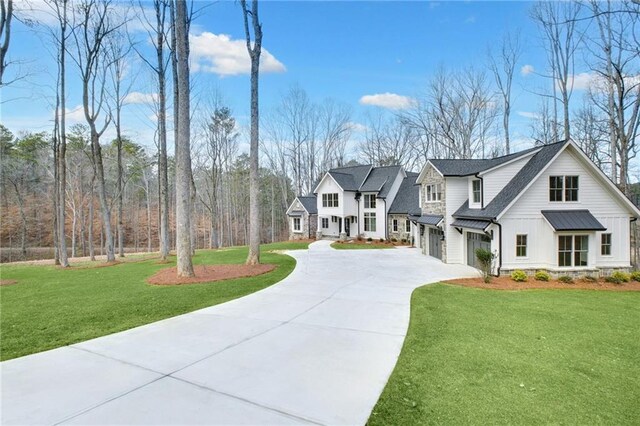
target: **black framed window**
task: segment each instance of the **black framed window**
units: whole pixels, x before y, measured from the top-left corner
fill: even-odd
[[[364,231],[367,232],[376,232],[376,213],[372,212],[365,212],[364,215]]]
[[[612,255],[611,254],[611,233],[604,233],[602,234],[601,235],[601,255],[606,256]]]
[[[525,234],[518,234],[520,235],[516,235],[516,256],[519,257],[526,257],[527,255],[527,237],[529,237]]]
[[[573,237],[569,235],[562,235],[558,237],[558,266],[563,267],[572,266]]]
[[[565,176],[565,201],[578,201],[578,196],[579,176]]]
[[[326,194],[322,194],[322,203],[323,207],[339,207],[338,202],[338,194],[336,193],[324,193]]]
[[[588,235],[580,235],[574,237],[574,266],[588,266]]]
[[[405,232],[410,232],[411,228],[411,224],[410,220],[407,219],[405,222]]]
[[[329,219],[327,218],[321,218],[321,225],[323,229],[327,229],[329,226]]]
[[[563,176],[549,176],[549,202],[559,202],[563,201]]]
[[[296,217],[294,218],[293,219],[293,227],[294,231],[300,231],[301,229],[301,222],[300,218]]]
[[[481,203],[482,192],[481,187],[481,181],[478,179],[472,181],[472,197],[473,203]]]
[[[372,209],[376,208],[376,195],[374,194],[365,194],[364,197],[364,208],[371,209]]]
[[[589,240],[588,235],[560,235],[558,238],[558,266],[563,267],[573,267],[588,266],[588,250]]]
[[[398,232],[398,221],[397,219],[393,219],[392,222],[392,228],[393,232]]]

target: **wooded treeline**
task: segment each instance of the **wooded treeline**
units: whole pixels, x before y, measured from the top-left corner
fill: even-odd
[[[499,43],[487,49],[485,60],[457,70],[443,66],[434,72],[425,87],[392,112],[370,114],[359,124],[350,106],[330,99],[313,99],[297,84],[281,95],[277,105],[261,106],[262,121],[252,120],[252,131],[240,125],[221,93],[189,93],[191,85],[178,65],[188,68],[188,44],[180,54],[178,36],[184,36],[175,25],[182,13],[187,32],[195,10],[176,11],[179,0],[116,2],[109,0],[44,0],[57,25],[29,23],[39,30],[59,60],[55,82],[55,121],[49,133],[16,133],[1,127],[1,228],[2,260],[27,258],[30,248],[55,246],[72,256],[123,253],[127,251],[160,250],[164,258],[176,244],[176,196],[188,204],[193,249],[248,244],[251,220],[249,185],[252,161],[243,147],[251,135],[251,148],[260,147],[260,165],[257,171],[259,211],[258,227],[261,241],[277,241],[287,237],[286,209],[295,195],[309,193],[327,168],[359,162],[379,165],[400,164],[417,171],[428,158],[481,158],[504,154],[526,147],[514,137],[512,100],[525,90],[536,95],[538,105],[532,105],[529,139],[540,145],[571,137],[631,197],[640,171],[631,166],[636,156],[640,116],[640,5],[636,2],[539,2],[531,7],[531,17],[540,31],[527,40],[516,31],[505,33]],[[153,140],[133,140],[120,120],[130,107],[128,99],[150,84],[155,89],[147,104],[153,111],[155,136]],[[259,62],[258,37],[263,36],[255,2],[241,3],[248,52],[252,60],[252,85],[257,113],[257,67]],[[82,86],[84,123],[67,126],[69,81]],[[546,67],[537,70],[523,62],[524,43],[536,43],[547,55]],[[200,98],[188,110],[189,127],[179,132],[179,99]],[[546,84],[525,88],[514,85],[514,74],[533,74]],[[11,30],[12,0],[2,0],[1,28]],[[4,60],[9,44],[6,31],[0,31],[1,73],[13,65]],[[131,72],[132,60],[141,61],[152,82],[141,80],[143,72]],[[190,141],[188,159],[181,150],[166,146],[171,141],[186,141]],[[181,151],[182,182],[176,186],[176,156]],[[144,28],[142,44],[129,29],[132,24]],[[8,79],[0,74],[0,84],[6,85]]]

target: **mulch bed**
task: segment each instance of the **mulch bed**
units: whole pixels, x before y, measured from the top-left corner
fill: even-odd
[[[230,279],[256,276],[267,273],[274,270],[278,265],[272,264],[244,265],[243,264],[230,264],[226,265],[194,265],[195,277],[186,278],[177,276],[177,267],[166,268],[159,271],[148,279],[147,282],[154,285],[177,285],[199,283],[206,283]]]
[[[501,290],[549,289],[583,289],[613,291],[640,291],[640,282],[632,281],[627,283],[617,284],[605,282],[604,280],[593,282],[577,279],[572,283],[565,283],[555,280],[551,280],[547,282],[541,281],[536,281],[533,277],[529,277],[528,281],[524,282],[517,282],[506,276],[493,277],[490,283],[484,283],[483,278],[473,278],[459,279],[444,281],[446,283],[470,287]]]
[[[18,282],[17,280],[7,279],[0,279],[0,286],[7,286],[17,284]]]

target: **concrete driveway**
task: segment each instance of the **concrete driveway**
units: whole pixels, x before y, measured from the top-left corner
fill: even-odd
[[[264,290],[230,302],[78,344],[0,363],[2,387],[1,424],[364,424],[394,368],[408,326],[412,291],[423,284],[456,277],[477,275],[476,271],[468,266],[448,265],[420,254],[417,249],[402,248],[389,250],[333,250],[325,240],[311,245],[309,250],[289,252],[299,262],[292,274],[281,282]]]

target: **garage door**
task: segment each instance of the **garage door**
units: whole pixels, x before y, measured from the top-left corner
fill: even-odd
[[[429,228],[429,255],[437,258],[442,260],[442,241],[443,231],[439,229],[433,228]]]
[[[483,234],[468,232],[467,235],[467,264],[476,268],[480,268],[476,255],[475,256],[476,249],[481,248],[491,251],[491,241],[489,237]]]

